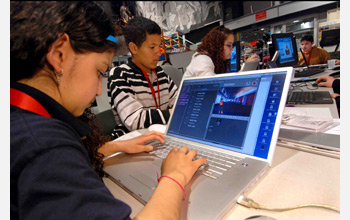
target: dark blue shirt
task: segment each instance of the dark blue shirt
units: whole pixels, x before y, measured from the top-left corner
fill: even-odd
[[[119,219],[130,219],[131,210],[129,206],[114,198],[92,167],[89,158],[88,151],[79,139],[90,134],[90,128],[50,97],[36,89],[19,83],[11,83],[11,87],[26,93],[34,98],[48,111],[52,118],[45,117],[13,106],[10,107],[11,128],[10,147],[10,175],[11,219]]]

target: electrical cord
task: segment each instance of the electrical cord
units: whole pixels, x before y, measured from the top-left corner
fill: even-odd
[[[321,208],[330,210],[336,212],[340,213],[340,209],[337,208],[332,206],[321,204],[305,204],[287,208],[273,208],[265,206],[263,206],[257,203],[253,200],[249,198],[242,196],[240,196],[237,201],[237,203],[241,205],[246,207],[251,208],[266,210],[270,211],[281,212],[288,211],[301,208],[313,207],[314,208]]]
[[[299,90],[299,91],[303,91],[303,87],[304,87],[308,88],[306,89],[310,91],[311,90],[318,90],[319,86],[314,87],[311,82],[298,82],[300,83],[295,83],[291,84],[290,89],[291,87],[290,91]]]

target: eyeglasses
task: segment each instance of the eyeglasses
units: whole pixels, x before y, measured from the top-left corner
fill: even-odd
[[[234,45],[233,47],[233,44],[225,44],[225,47],[226,45],[229,49],[233,49]]]

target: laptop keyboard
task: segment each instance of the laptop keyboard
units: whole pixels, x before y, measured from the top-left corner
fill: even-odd
[[[307,68],[309,69],[304,69],[298,72],[297,71],[294,73],[294,77],[296,78],[301,77],[306,77],[314,75],[320,73],[324,72],[324,69],[320,68]]]
[[[180,148],[183,146],[187,146],[191,150],[197,150],[197,157],[193,159],[205,157],[208,161],[200,167],[197,171],[199,173],[206,176],[216,180],[222,176],[226,172],[244,158],[236,157],[227,154],[211,151],[191,145],[186,143],[176,142],[169,139],[165,139],[164,145],[157,141],[153,141],[146,143],[152,145],[155,149],[149,153],[163,159],[166,158],[171,149],[175,147]]]
[[[334,102],[333,101],[328,91],[305,91],[297,92],[295,91],[291,92],[291,91],[288,93],[287,104],[331,104]]]

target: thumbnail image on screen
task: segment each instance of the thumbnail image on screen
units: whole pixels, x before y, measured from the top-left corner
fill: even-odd
[[[206,140],[210,140],[211,142],[220,143],[221,145],[225,145],[230,147],[231,148],[235,148],[242,149],[245,136],[248,124],[248,120],[231,119],[215,117],[211,117],[208,125],[208,129],[205,138]]]
[[[253,104],[256,96],[258,86],[240,86],[238,87],[221,87],[218,92],[212,112],[212,116],[209,121],[208,128],[205,139],[210,140],[223,145],[227,145],[231,147],[242,148],[245,135],[252,109]],[[253,82],[253,85],[257,85],[257,82]]]
[[[219,89],[219,90],[214,107],[212,113],[213,114],[225,115],[244,116],[249,117],[250,115],[252,106],[256,95],[257,87],[223,87]]]

